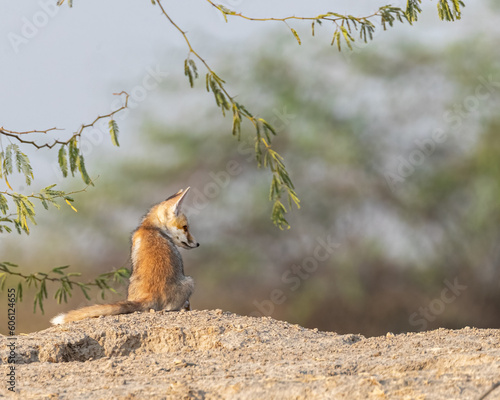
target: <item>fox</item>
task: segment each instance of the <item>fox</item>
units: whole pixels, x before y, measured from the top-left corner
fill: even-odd
[[[178,248],[191,249],[199,247],[198,243],[190,232],[187,218],[181,210],[181,206],[190,188],[179,191],[162,202],[153,206],[143,218],[139,226],[132,234],[131,257],[132,268],[127,293],[127,300],[109,304],[88,306],[57,315],[49,321],[54,325],[58,325],[87,318],[132,313],[138,311],[159,310],[176,311],[183,309],[190,310],[189,300],[194,290],[194,281],[192,277],[184,275],[184,270],[182,258]]]

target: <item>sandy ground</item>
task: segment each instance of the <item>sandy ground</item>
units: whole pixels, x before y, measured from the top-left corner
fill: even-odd
[[[487,393],[500,378],[500,331],[469,328],[458,330],[440,330],[367,338],[356,334],[345,335],[306,329],[299,326],[267,318],[244,317],[218,310],[210,311],[139,313],[85,320],[18,337],[16,344],[16,395],[23,399],[416,399],[479,399],[486,394],[486,400],[500,399],[500,388]],[[0,335],[1,395],[11,397],[7,389],[8,358],[10,338]]]

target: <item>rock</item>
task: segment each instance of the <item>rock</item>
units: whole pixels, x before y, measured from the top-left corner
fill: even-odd
[[[369,338],[354,334],[344,335],[308,329],[268,318],[243,317],[219,310],[204,311],[140,313],[91,319],[62,325],[27,335],[16,336],[16,392],[24,399],[112,399],[116,398],[159,399],[369,399],[477,399],[500,380],[500,331],[469,328],[458,330],[441,329],[422,333],[392,334]],[[9,353],[9,336],[0,336],[0,362],[6,372]],[[2,383],[0,393],[7,394],[7,383]]]

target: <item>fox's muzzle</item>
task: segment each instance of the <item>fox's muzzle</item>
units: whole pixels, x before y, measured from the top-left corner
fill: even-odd
[[[185,248],[189,249],[196,248],[200,246],[200,244],[196,242],[196,243],[191,244],[184,242],[181,243],[183,244]]]

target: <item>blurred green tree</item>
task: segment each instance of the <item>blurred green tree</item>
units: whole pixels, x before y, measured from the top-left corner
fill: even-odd
[[[430,48],[397,44],[394,52],[369,47],[344,60],[312,46],[296,53],[284,72],[280,52],[292,53],[284,42],[231,56],[235,63],[223,62],[228,55],[220,54],[225,76],[246,71],[240,85],[253,88],[248,104],[261,104],[269,111],[265,116],[279,131],[275,146],[289,161],[303,204],[301,211],[290,216],[293,229],[287,232],[269,231],[263,211],[266,185],[253,163],[253,147],[244,130],[238,147],[226,142],[209,140],[224,128],[207,105],[184,106],[184,115],[199,115],[199,124],[181,116],[169,118],[149,110],[143,119],[140,151],[114,164],[96,192],[89,194],[78,225],[98,242],[108,240],[106,248],[116,248],[116,240],[126,245],[127,238],[113,233],[120,221],[124,232],[132,230],[140,211],[168,192],[161,181],[175,191],[187,182],[194,188],[188,204],[193,228],[202,245],[199,252],[186,254],[186,264],[198,281],[192,304],[198,308],[225,308],[242,314],[271,316],[313,327],[340,332],[360,332],[367,335],[445,327],[454,328],[469,325],[494,328],[500,322],[498,256],[498,158],[500,149],[496,144],[498,88],[494,72],[499,59],[492,55],[493,42],[474,39],[473,61],[468,62],[472,41],[446,47]],[[177,99],[183,86],[169,81],[153,101],[168,104]],[[113,259],[100,253],[87,261],[89,267],[100,259]],[[389,173],[399,177],[396,182],[386,180]],[[201,126],[193,135],[192,124]]]

